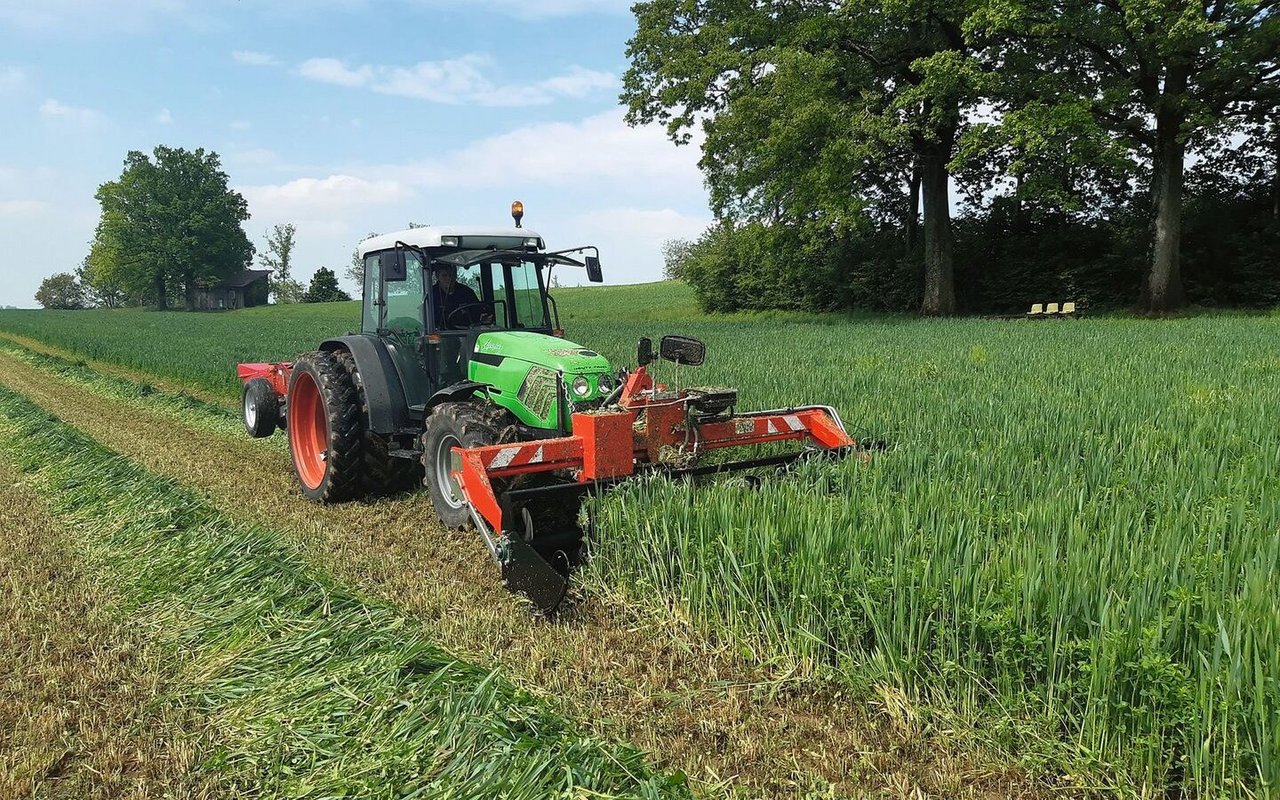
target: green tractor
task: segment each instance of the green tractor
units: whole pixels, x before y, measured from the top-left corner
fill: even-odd
[[[454,528],[475,524],[508,585],[550,612],[563,600],[570,571],[585,555],[579,513],[582,497],[647,468],[695,472],[698,453],[722,447],[805,439],[825,450],[841,451],[852,445],[833,409],[818,406],[735,415],[733,390],[674,392],[649,380],[644,365],[655,358],[650,341],[642,339],[636,371],[615,370],[603,356],[564,339],[555,302],[546,291],[554,266],[585,269],[589,282],[603,281],[595,247],[548,252],[541,236],[520,226],[523,208],[515,203],[513,228],[422,227],[367,239],[358,248],[365,268],[361,332],[329,339],[291,363],[241,364],[244,422],[251,436],[262,437],[286,429],[294,468],[303,494],[315,502],[336,502],[403,491],[425,482],[440,522]],[[705,355],[701,342],[683,337],[664,337],[658,356],[679,364],[698,365]],[[782,463],[795,455],[714,468]]]

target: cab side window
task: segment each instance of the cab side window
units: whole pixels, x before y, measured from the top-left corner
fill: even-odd
[[[386,282],[386,314],[383,327],[398,331],[419,334],[424,330],[423,309],[424,294],[423,287],[423,270],[416,254],[407,251],[404,255],[405,261],[405,276],[403,280]]]
[[[362,332],[373,333],[380,327],[380,317],[379,292],[381,275],[379,254],[368,254],[364,260],[364,274]]]

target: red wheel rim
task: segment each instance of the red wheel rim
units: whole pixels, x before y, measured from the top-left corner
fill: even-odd
[[[299,478],[306,488],[313,490],[319,488],[324,478],[327,465],[328,435],[326,414],[318,386],[314,378],[308,372],[298,372],[288,398],[288,424],[291,453]]]

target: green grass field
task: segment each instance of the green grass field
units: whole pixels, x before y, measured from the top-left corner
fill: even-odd
[[[660,374],[668,383],[737,385],[744,409],[813,402],[835,405],[853,434],[888,444],[867,463],[812,464],[754,491],[731,479],[698,489],[654,481],[620,490],[599,504],[604,537],[584,582],[660,614],[677,613],[761,663],[783,663],[810,680],[843,687],[855,702],[895,703],[907,724],[975,739],[1057,782],[1122,796],[1270,797],[1280,792],[1280,553],[1280,315],[1211,315],[1159,321],[1113,318],[1042,322],[779,315],[711,317],[698,314],[684,286],[660,285],[562,291],[559,311],[569,337],[627,365],[639,335],[689,333],[708,342],[708,366]],[[284,358],[358,324],[355,303],[210,314],[122,312],[0,312],[0,329],[235,399],[235,362]]]

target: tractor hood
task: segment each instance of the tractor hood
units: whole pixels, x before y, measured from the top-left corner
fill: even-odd
[[[515,359],[537,365],[569,375],[581,375],[608,372],[611,368],[607,359],[595,352],[561,338],[539,333],[522,331],[506,331],[482,334],[477,338],[475,353],[481,356],[480,360],[492,362],[497,359]]]

